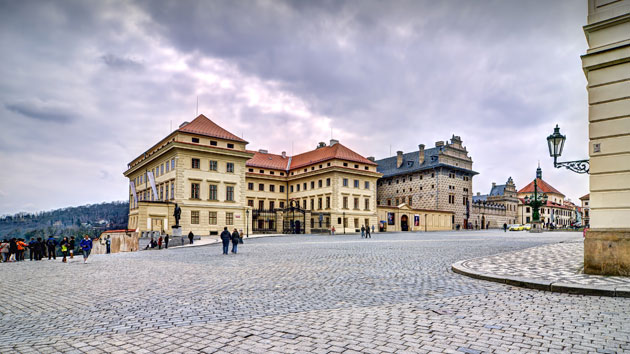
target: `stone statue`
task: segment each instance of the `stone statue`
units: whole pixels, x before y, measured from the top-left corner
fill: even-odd
[[[181,216],[181,209],[176,202],[175,206],[174,213],[173,215],[175,219],[175,228],[179,228],[180,227],[179,223]]]

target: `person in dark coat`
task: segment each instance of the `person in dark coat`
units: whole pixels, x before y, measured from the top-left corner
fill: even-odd
[[[89,235],[85,234],[83,240],[81,240],[80,245],[83,254],[84,262],[86,264],[91,251],[93,245],[92,241],[89,236]]]
[[[9,257],[10,261],[18,261],[18,255],[17,240],[16,238],[12,238],[9,243]]]
[[[370,226],[367,226],[366,229],[366,238],[371,238]]]
[[[228,230],[227,227],[224,227],[224,231],[220,234],[220,237],[222,241],[223,249],[223,254],[226,255],[228,254],[229,243],[231,239],[232,236]]]
[[[75,244],[75,237],[73,236],[72,235],[69,241],[69,249],[70,259],[73,259],[74,251],[76,245]]]
[[[232,253],[236,254],[237,252],[237,247],[239,243],[240,239],[240,236],[236,228],[235,228],[231,236],[232,246]]]
[[[192,231],[190,231],[188,235],[190,245],[191,244],[193,244],[194,235]]]
[[[28,245],[29,251],[30,261],[37,260],[37,254],[39,246],[36,239],[35,238],[31,238]]]
[[[506,232],[508,227],[507,223],[504,223],[503,227],[504,231],[505,232]]]
[[[37,240],[36,259],[39,260],[43,259],[45,257],[46,247],[44,240],[43,241],[42,237],[38,237]]]
[[[51,257],[56,260],[56,250],[55,248],[58,242],[57,241],[53,236],[50,236],[46,242],[47,247],[48,251],[48,258],[50,261]]]
[[[167,234],[164,239],[165,249],[168,249],[169,237],[169,235]]]

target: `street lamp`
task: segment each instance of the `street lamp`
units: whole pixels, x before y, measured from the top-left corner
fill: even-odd
[[[530,206],[533,210],[532,220],[532,224],[539,223],[540,219],[539,208],[544,205],[546,205],[548,200],[548,196],[544,193],[540,195],[538,194],[537,179],[534,179],[534,195],[532,196],[527,195],[524,199],[525,204]]]
[[[342,222],[342,226],[344,230],[344,236],[346,233],[346,226],[345,211],[342,212],[343,217]]]
[[[547,139],[550,156],[554,158],[554,167],[558,168],[565,167],[570,170],[577,173],[589,173],[589,160],[568,161],[562,162],[558,162],[557,158],[561,156],[566,138],[567,137],[560,133],[560,129],[558,125],[555,126],[553,134],[547,137]]]
[[[249,224],[248,220],[249,214],[249,209],[246,209],[246,238],[248,238],[248,234]]]

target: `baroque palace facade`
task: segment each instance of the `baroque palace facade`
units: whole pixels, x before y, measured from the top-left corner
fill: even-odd
[[[354,232],[363,225],[377,225],[376,200],[376,182],[381,175],[377,170],[377,163],[367,159],[334,140],[328,145],[320,142],[315,150],[292,156],[271,154],[264,150],[252,151],[246,148],[248,142],[227,131],[201,114],[190,123],[185,122],[176,130],[130,162],[124,174],[130,181],[129,197],[130,205],[128,226],[142,234],[148,232],[171,233],[171,226],[175,225],[174,212],[176,203],[181,209],[181,231],[204,235],[220,233],[224,226],[246,231],[262,232],[301,232],[335,229],[339,232]]]

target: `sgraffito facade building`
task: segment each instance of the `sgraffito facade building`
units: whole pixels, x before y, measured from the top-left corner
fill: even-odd
[[[378,182],[378,193],[377,202],[380,207],[396,207],[403,204],[410,208],[452,212],[449,224],[451,228],[464,227],[471,217],[470,203],[472,195],[472,177],[478,173],[472,170],[472,159],[463,145],[460,137],[453,135],[449,142],[438,141],[433,148],[425,148],[424,144],[419,145],[419,150],[407,153],[400,151],[394,156],[376,161],[378,165],[378,171],[384,175]],[[409,229],[410,220],[395,220],[400,223],[403,231]]]
[[[473,229],[501,228],[505,224],[513,224],[517,223],[518,206],[518,202],[516,187],[512,177],[509,177],[505,184],[499,185],[493,182],[489,194],[485,195],[478,194],[473,196],[471,225]]]

